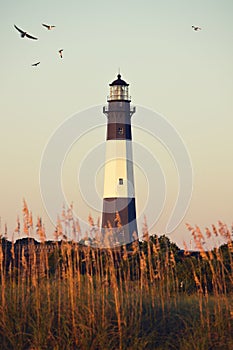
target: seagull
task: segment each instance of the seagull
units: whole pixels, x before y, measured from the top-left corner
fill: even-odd
[[[56,27],[57,26],[51,25],[43,24],[41,25],[45,27],[49,30],[50,30]]]
[[[197,26],[192,25],[193,30],[196,31],[201,30],[201,28]]]
[[[60,49],[59,52],[61,58],[63,58],[63,53],[62,55],[63,49]]]
[[[26,32],[22,30],[15,25],[14,26],[21,34],[21,38],[24,38],[25,36],[30,39],[38,40],[39,39],[30,35]]]
[[[36,66],[40,64],[40,62],[35,62],[37,63],[32,64],[32,66]]]

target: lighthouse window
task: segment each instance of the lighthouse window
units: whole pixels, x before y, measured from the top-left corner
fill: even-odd
[[[123,185],[123,178],[119,178],[119,185]]]
[[[118,129],[118,135],[123,135],[123,129],[124,128],[120,127]]]

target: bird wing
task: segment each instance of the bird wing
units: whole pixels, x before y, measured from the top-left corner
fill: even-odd
[[[32,66],[36,66],[40,64],[40,62],[39,62],[32,64]]]
[[[42,24],[44,27],[49,28],[49,25],[43,24]]]
[[[24,33],[26,33],[24,31],[19,28],[15,25],[14,26],[19,32],[23,34]]]
[[[26,36],[31,39],[38,40],[38,38],[32,36],[26,33]]]

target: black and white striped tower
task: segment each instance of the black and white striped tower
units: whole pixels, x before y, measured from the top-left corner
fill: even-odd
[[[104,231],[110,227],[113,229],[115,242],[122,243],[129,243],[138,238],[136,218],[135,193],[134,188],[133,160],[132,155],[132,145],[131,118],[135,111],[135,107],[130,106],[131,100],[128,89],[129,84],[122,80],[119,73],[116,79],[110,85],[110,94],[108,97],[108,106],[103,108],[103,112],[108,118],[107,128],[106,155],[104,173],[104,192],[103,199],[102,230]]]

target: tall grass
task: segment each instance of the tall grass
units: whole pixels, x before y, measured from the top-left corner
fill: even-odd
[[[204,251],[203,242],[206,237],[199,228],[188,225],[200,253],[194,255],[187,251],[181,253],[166,237],[150,236],[146,224],[143,228],[143,242],[135,241],[131,245],[106,249],[80,245],[75,240],[67,241],[63,226],[57,227],[56,237],[63,237],[63,241],[46,242],[45,231],[39,218],[36,229],[40,237],[40,244],[29,238],[26,243],[22,241],[8,242],[2,237],[0,243],[0,348],[4,350],[13,349],[37,350],[48,349],[123,349],[184,349],[196,350],[207,349],[233,349],[233,284],[232,245],[230,232],[224,224],[220,223],[207,232],[208,236],[216,233],[228,239],[224,249],[217,248],[212,251]],[[77,224],[70,213],[70,220],[75,238]],[[32,224],[27,222],[28,231],[32,230]],[[67,224],[66,230],[70,229]]]

